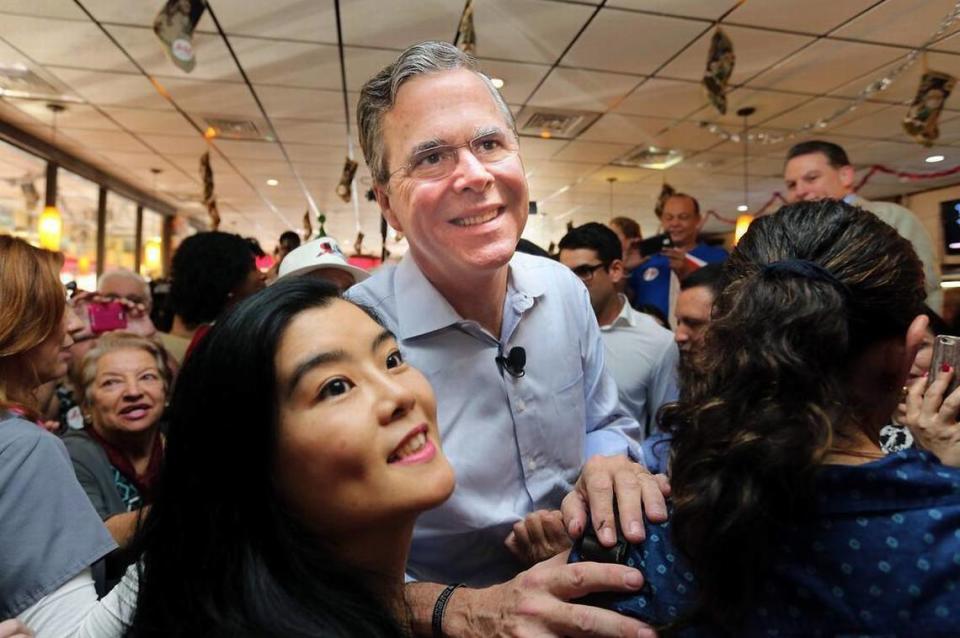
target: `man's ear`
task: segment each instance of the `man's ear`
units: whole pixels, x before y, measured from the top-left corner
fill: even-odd
[[[625,277],[625,270],[622,259],[615,259],[610,264],[607,270],[611,282],[615,284],[619,283]]]
[[[847,191],[852,191],[855,178],[855,171],[854,167],[850,165],[840,167],[839,172],[839,177],[842,185]]]
[[[391,202],[390,197],[385,188],[380,186],[375,185],[373,189],[376,200],[384,217],[390,226],[397,232],[404,232],[397,217],[391,207]]]

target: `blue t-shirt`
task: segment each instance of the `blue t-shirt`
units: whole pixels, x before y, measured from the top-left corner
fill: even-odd
[[[648,259],[633,270],[629,278],[629,285],[633,292],[633,305],[637,307],[647,304],[656,306],[663,312],[665,316],[670,317],[671,311],[669,298],[670,288],[671,271],[668,258],[660,253]],[[728,256],[726,250],[700,243],[688,253],[708,263],[722,263]]]
[[[739,636],[960,636],[960,469],[943,466],[928,452],[905,450],[860,466],[824,466],[818,478],[818,514],[808,523],[784,532],[777,557]],[[610,597],[609,607],[654,625],[671,622],[692,609],[696,596],[695,578],[671,541],[669,523],[647,526],[647,541],[630,549],[629,564],[643,571],[646,583],[638,595]],[[697,626],[682,635],[713,636],[711,629]]]

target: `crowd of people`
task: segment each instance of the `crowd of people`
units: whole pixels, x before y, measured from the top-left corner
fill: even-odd
[[[59,279],[63,256],[0,235],[0,620],[0,637],[593,636],[951,636],[960,620],[960,391],[946,392],[956,371],[948,365],[930,371],[932,341],[947,330],[938,316],[939,277],[929,236],[908,210],[853,195],[853,169],[842,147],[821,140],[797,144],[785,158],[784,176],[793,203],[756,221],[732,252],[704,241],[699,201],[691,194],[673,193],[657,210],[664,237],[645,243],[637,221],[622,217],[569,229],[554,256],[520,241],[528,212],[527,184],[512,111],[473,59],[448,43],[413,45],[363,86],[356,109],[360,141],[382,214],[410,245],[404,259],[369,273],[350,264],[334,240],[281,236],[277,266],[266,274],[256,268],[257,246],[234,234],[207,231],[185,239],[173,255],[167,326],[157,329],[149,284],[133,271],[108,271],[93,291],[66,292]]]

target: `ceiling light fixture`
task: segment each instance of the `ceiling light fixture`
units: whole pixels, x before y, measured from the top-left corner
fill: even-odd
[[[925,158],[925,163],[937,163],[943,161],[946,157],[942,155],[932,155]]]
[[[495,88],[500,89],[504,86],[505,83],[503,79],[494,77],[490,79],[492,84]]]
[[[265,181],[268,186],[276,186],[279,184],[278,180],[272,178]]]

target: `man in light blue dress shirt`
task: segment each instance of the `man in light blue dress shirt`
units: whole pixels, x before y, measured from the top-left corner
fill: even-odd
[[[568,532],[582,534],[588,507],[602,543],[613,544],[612,495],[616,493],[626,536],[642,539],[641,500],[648,516],[659,520],[666,516],[657,483],[637,462],[639,425],[619,409],[616,384],[604,367],[603,342],[586,290],[569,270],[551,260],[513,253],[528,212],[528,191],[511,112],[489,80],[477,71],[474,61],[449,44],[436,42],[413,46],[364,86],[358,106],[360,141],[373,177],[376,199],[387,221],[408,239],[409,251],[397,267],[385,267],[347,292],[350,299],[373,309],[396,336],[405,359],[426,374],[436,390],[442,445],[455,470],[458,484],[451,500],[417,520],[408,566],[411,582],[405,592],[413,629],[418,635],[489,636],[520,629],[541,635],[577,635],[588,621],[597,636],[643,635],[642,624],[566,602],[593,590],[636,590],[639,573],[619,565],[587,565],[583,572],[571,572],[561,556],[528,569],[504,544],[513,527],[537,510],[555,510],[571,489],[579,493]],[[440,583],[470,584],[452,595]]]

